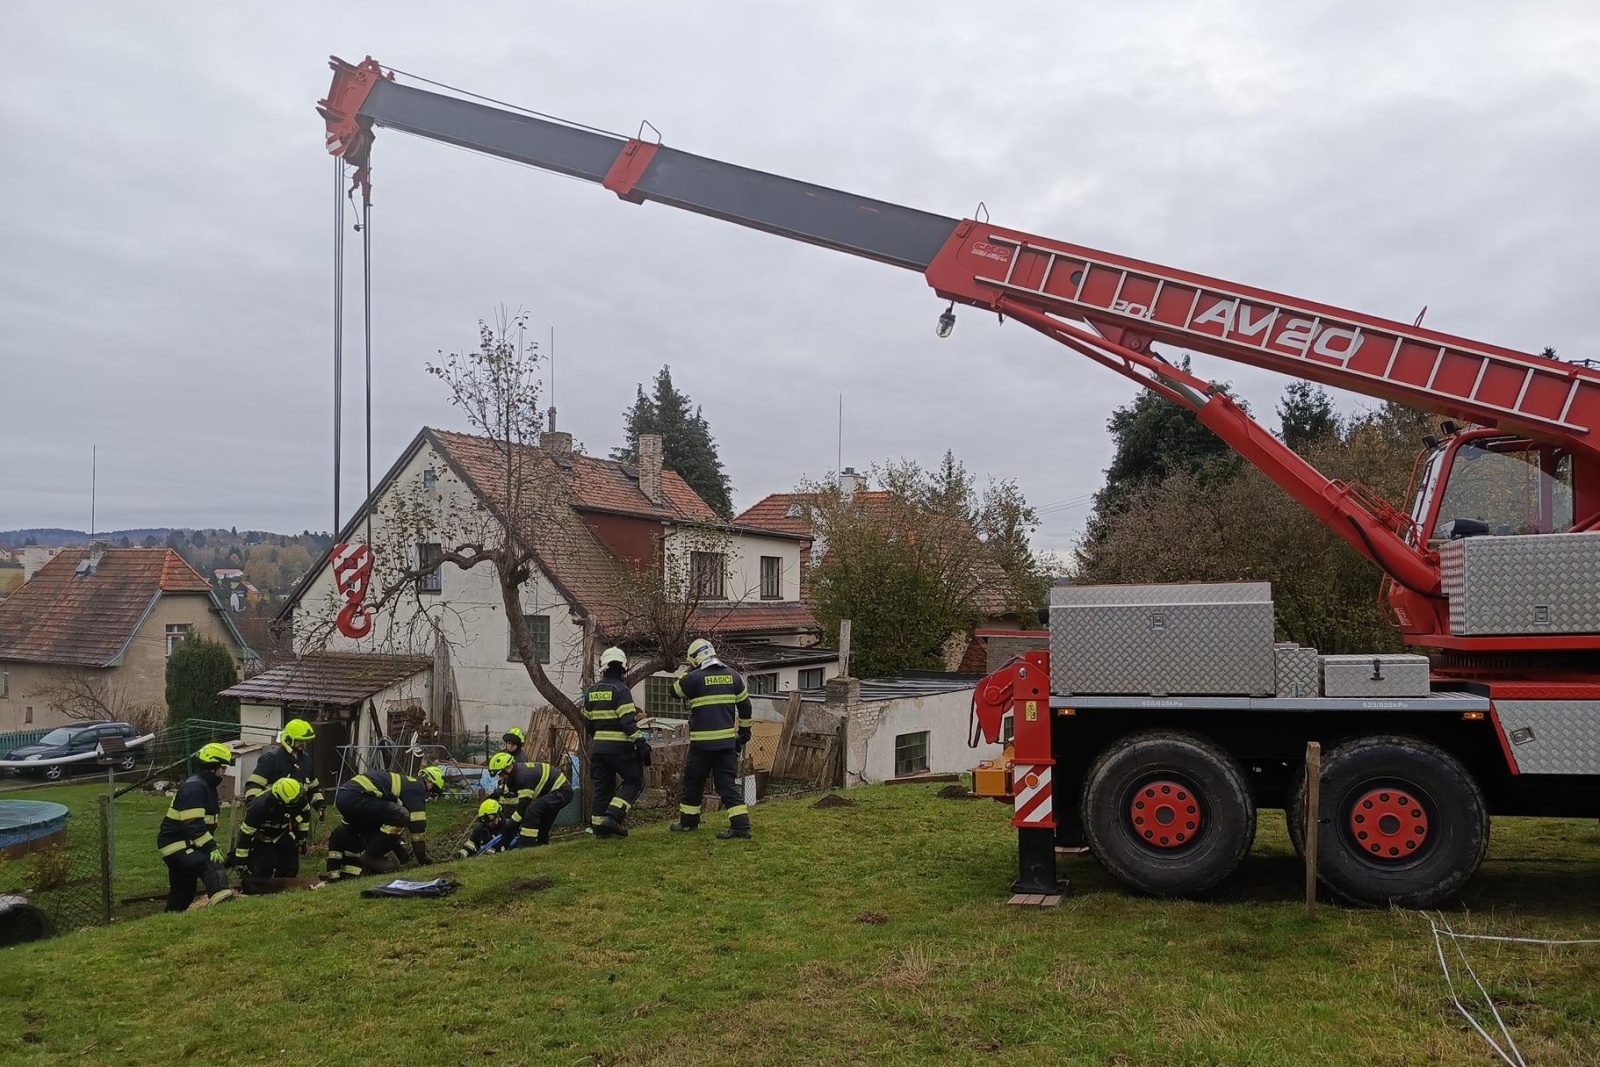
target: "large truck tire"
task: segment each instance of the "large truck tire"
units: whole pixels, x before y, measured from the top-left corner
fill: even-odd
[[[1323,763],[1319,808],[1318,867],[1321,880],[1347,901],[1368,906],[1434,907],[1455,894],[1479,869],[1487,849],[1490,821],[1481,788],[1458,760],[1434,744],[1399,736],[1371,736],[1346,743],[1333,750]],[[1303,799],[1290,799],[1291,821],[1303,808]]]
[[[1178,731],[1150,731],[1126,737],[1103,752],[1089,769],[1081,799],[1081,816],[1090,848],[1102,866],[1120,881],[1137,891],[1158,896],[1184,896],[1208,891],[1230,875],[1253,844],[1257,814],[1241,767],[1226,751],[1207,739]]]

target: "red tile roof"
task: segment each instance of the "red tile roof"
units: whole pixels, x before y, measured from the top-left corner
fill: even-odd
[[[366,699],[399,682],[431,668],[433,659],[423,656],[395,656],[358,653],[318,653],[305,656],[295,662],[268,670],[221,693],[251,703],[271,703],[297,701],[347,705]]]
[[[89,557],[89,549],[65,549],[42,566],[33,578],[0,604],[0,660],[102,667],[115,665],[157,598],[163,594],[210,594],[210,585],[173,549],[118,548],[107,549],[92,573],[76,574],[79,565]]]
[[[795,601],[779,602],[726,604],[704,603],[696,608],[690,619],[690,627],[698,632],[717,634],[734,634],[772,632],[790,632],[802,629],[818,630],[819,624],[808,605]]]

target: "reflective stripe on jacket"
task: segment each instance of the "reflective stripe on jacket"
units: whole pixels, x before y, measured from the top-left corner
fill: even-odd
[[[158,828],[157,846],[160,855],[164,857],[196,850],[210,851],[216,847],[214,833],[218,824],[219,802],[215,783],[209,775],[198,771],[181,784]]]
[[[617,752],[630,750],[634,740],[640,736],[637,725],[637,709],[633,701],[631,690],[621,679],[608,676],[598,681],[585,692],[583,700],[585,723],[593,742],[592,750]]]
[[[751,707],[744,679],[737,671],[718,663],[709,663],[677,677],[673,685],[673,693],[685,701],[689,714],[690,743],[711,750],[723,750],[737,747],[737,730],[751,726]]]

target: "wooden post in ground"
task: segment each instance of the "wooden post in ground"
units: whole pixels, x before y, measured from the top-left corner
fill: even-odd
[[[1320,784],[1321,750],[1320,742],[1312,741],[1307,744],[1305,759],[1305,780],[1303,841],[1305,862],[1305,890],[1307,919],[1313,919],[1315,914],[1318,857],[1318,835],[1320,807]]]
[[[840,622],[839,639],[839,666],[840,674],[845,677],[850,677],[851,620],[845,619]]]
[[[771,769],[771,777],[776,778],[781,776],[784,768],[788,766],[791,743],[799,719],[802,703],[799,691],[793,690],[788,694],[782,727]]]

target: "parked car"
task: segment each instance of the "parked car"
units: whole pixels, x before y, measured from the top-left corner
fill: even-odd
[[[93,753],[105,737],[120,737],[129,742],[139,735],[134,725],[118,722],[100,722],[64,727],[53,730],[36,742],[13,749],[4,757],[8,761],[42,761]],[[15,768],[19,773],[42,777],[53,782],[72,774],[103,773],[105,768],[94,759],[84,759],[69,763],[53,763],[37,768]],[[139,753],[135,749],[125,754],[114,768],[119,771],[131,771],[138,765]]]

